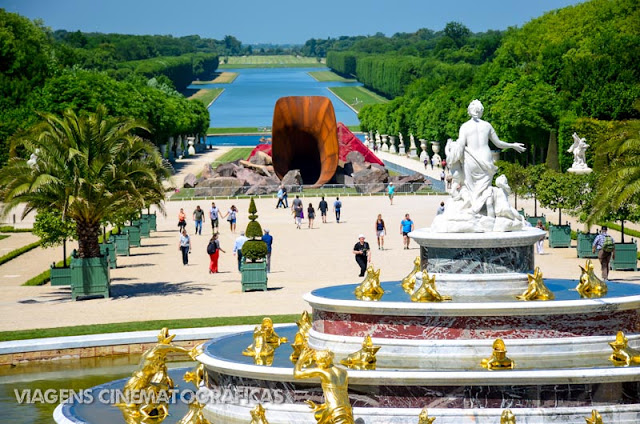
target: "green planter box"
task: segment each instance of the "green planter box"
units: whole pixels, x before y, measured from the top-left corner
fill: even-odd
[[[117,268],[116,249],[114,243],[100,243],[100,251],[102,255],[107,255],[109,266],[112,270]]]
[[[612,270],[630,270],[637,271],[637,245],[635,241],[631,243],[615,243],[615,259],[612,260],[611,264]]]
[[[577,247],[576,245],[577,253],[577,257],[582,258],[597,258],[597,253],[592,253],[592,248],[593,242],[598,233],[583,233],[579,231],[577,233]]]
[[[248,290],[260,290],[267,291],[267,280],[268,280],[265,261],[261,262],[257,262],[253,263],[249,262],[244,262],[241,267],[242,279],[242,291],[244,292]]]
[[[571,247],[571,229],[570,225],[562,225],[558,226],[554,225],[549,225],[549,247],[554,248],[562,247],[567,248]]]
[[[122,233],[120,234],[114,234],[109,238],[109,242],[115,244],[115,251],[116,255],[126,256],[130,256],[130,251],[129,234]]]
[[[71,278],[72,300],[76,300],[81,296],[102,296],[107,299],[110,295],[110,277],[107,256],[97,258],[72,258],[71,269]]]
[[[537,225],[538,220],[540,220],[546,229],[547,223],[545,214],[541,216],[526,216],[526,220],[534,227],[538,226]]]
[[[138,226],[140,229],[140,236],[145,238],[150,237],[150,223],[148,219],[144,217],[141,218],[141,219],[133,221],[132,224],[134,226]]]
[[[157,231],[157,217],[155,213],[153,214],[142,214],[142,218],[145,218],[149,220],[149,227],[151,231]]]
[[[525,213],[524,208],[520,208],[522,209],[518,210],[518,212],[520,215],[524,217],[525,215]]]
[[[122,232],[127,233],[129,236],[129,243],[130,247],[140,247],[141,245],[141,240],[140,227],[136,226],[126,226],[122,228]]]
[[[50,280],[52,286],[67,286],[71,285],[71,267],[65,267],[59,268],[55,267],[55,264],[52,264],[50,268]]]

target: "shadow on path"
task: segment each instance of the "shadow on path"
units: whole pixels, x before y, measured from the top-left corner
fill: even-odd
[[[178,294],[188,294],[199,293],[210,289],[211,288],[191,281],[176,283],[163,282],[132,284],[119,284],[111,287],[111,294],[113,298],[128,297],[151,296],[164,296]]]

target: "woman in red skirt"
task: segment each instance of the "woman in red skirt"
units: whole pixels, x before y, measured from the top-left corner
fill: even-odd
[[[207,248],[207,252],[209,253],[210,258],[210,262],[209,273],[218,273],[218,264],[219,254],[221,250],[224,254],[226,252],[220,248],[220,244],[218,240],[218,233],[215,233],[210,240],[209,244]]]

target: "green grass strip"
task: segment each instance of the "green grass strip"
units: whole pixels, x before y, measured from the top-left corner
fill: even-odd
[[[214,161],[214,164],[219,164],[232,162],[239,159],[246,160],[249,155],[253,149],[252,147],[234,148],[227,152],[222,155]]]
[[[307,73],[318,82],[353,82],[358,81],[355,79],[348,79],[341,76],[337,74],[332,71],[311,71]]]
[[[365,105],[379,104],[388,102],[388,100],[370,91],[363,87],[357,86],[353,87],[329,87],[329,90],[351,107],[358,113]]]
[[[223,317],[146,321],[107,324],[85,325],[65,327],[0,332],[0,341],[24,340],[36,338],[77,336],[82,335],[155,330],[159,330],[165,327],[170,329],[187,328],[212,327],[234,325],[259,324],[265,315],[257,316]],[[274,323],[293,323],[299,318],[299,314],[290,314],[286,315],[270,315]]]
[[[238,63],[224,64],[219,65],[218,69],[232,69],[255,68],[326,68],[326,64],[315,62],[309,62],[307,63],[274,63],[252,64],[242,64]]]
[[[225,89],[219,88],[213,88],[211,89],[201,89],[190,97],[188,98],[191,100],[196,100],[202,103],[208,108],[220,95]]]
[[[0,257],[0,265],[1,265],[23,254],[40,246],[41,242],[40,240],[21,247],[10,252]]]
[[[212,135],[235,134],[270,134],[270,133],[259,128],[255,127],[247,127],[225,128],[216,128],[210,127],[207,132],[207,135]]]
[[[15,233],[28,232],[32,232],[32,229],[22,228],[16,228],[12,226],[0,226],[0,233]]]
[[[6,239],[7,238],[11,236],[9,235],[1,235],[0,233],[0,240]]]
[[[38,286],[43,285],[49,282],[51,278],[50,273],[49,267],[47,270],[30,279],[21,285],[24,286]],[[60,261],[55,264],[56,269],[57,268],[63,267],[63,261]],[[71,256],[69,256],[66,261],[67,266],[69,265],[71,260]]]

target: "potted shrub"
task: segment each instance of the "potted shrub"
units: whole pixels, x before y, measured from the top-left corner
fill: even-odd
[[[543,214],[538,215],[537,209],[539,184],[543,175],[546,171],[546,166],[543,164],[529,166],[525,169],[524,188],[526,195],[533,196],[534,204],[534,215],[532,216],[526,215],[526,219],[532,226],[536,226],[539,219],[545,228],[547,227],[547,220],[545,215]]]
[[[578,205],[577,201],[579,194],[576,186],[579,176],[571,174],[562,174],[552,170],[548,170],[543,175],[537,190],[537,195],[541,205],[552,209],[553,211],[558,210],[559,214],[558,219],[558,225],[549,224],[549,246],[553,248],[560,247],[571,247],[571,226],[567,223],[563,225],[561,221],[562,217],[562,209],[573,209]]]
[[[636,241],[632,239],[630,242],[625,242],[624,233],[625,221],[629,220],[635,222],[640,221],[640,208],[635,204],[627,204],[610,213],[607,217],[607,221],[620,221],[620,225],[621,239],[619,243],[615,243],[615,256],[611,262],[611,268],[615,270],[630,270],[637,271],[637,254],[638,250]]]
[[[267,246],[265,242],[261,240],[263,233],[261,226],[256,220],[259,217],[256,215],[257,209],[253,198],[251,198],[249,209],[249,217],[250,221],[247,226],[245,234],[248,239],[244,244],[242,248],[243,262],[241,266],[242,280],[242,288],[243,292],[249,290],[267,290],[267,275],[266,264]]]
[[[38,211],[33,228],[33,234],[41,238],[41,246],[45,248],[63,245],[63,250],[62,267],[57,267],[54,262],[50,268],[50,280],[52,286],[71,285],[71,271],[70,267],[67,263],[66,240],[73,240],[76,236],[76,225],[73,221],[63,218],[61,213],[57,210],[53,209],[44,209]]]

